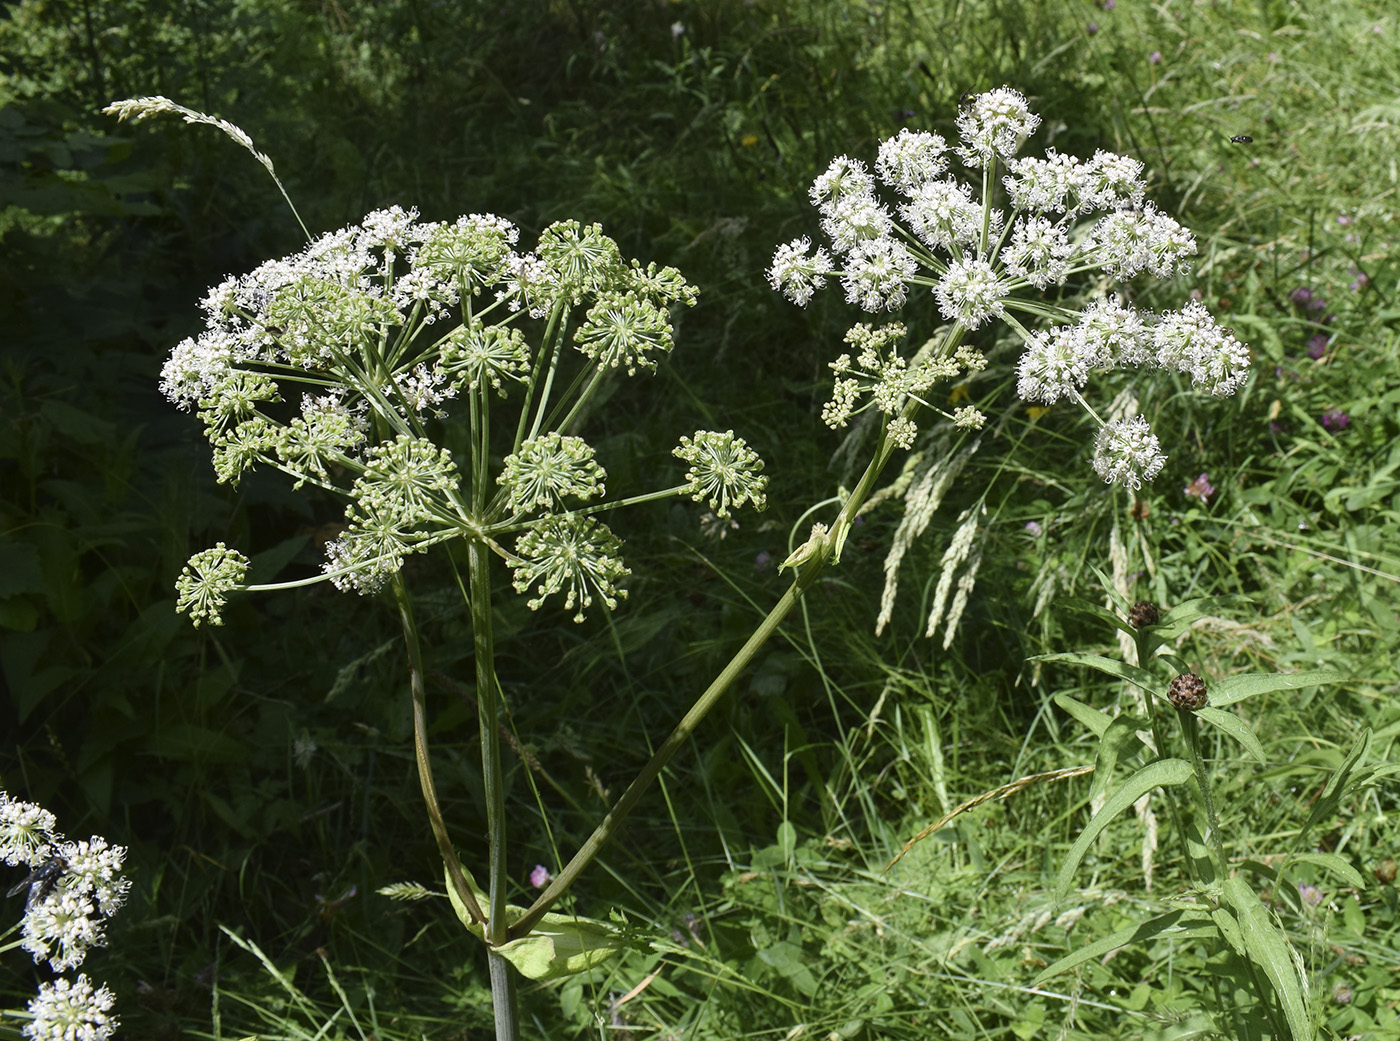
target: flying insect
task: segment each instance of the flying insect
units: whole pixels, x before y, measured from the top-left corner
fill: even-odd
[[[67,870],[67,862],[61,857],[54,856],[33,867],[29,875],[9,889],[6,894],[7,898],[15,896],[27,887],[29,891],[26,901],[26,912],[43,900],[54,887]]]

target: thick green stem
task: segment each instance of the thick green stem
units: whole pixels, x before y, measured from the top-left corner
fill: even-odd
[[[485,923],[487,919],[464,876],[460,862],[448,835],[436,793],[428,751],[424,677],[419,639],[410,603],[401,576],[395,574],[393,586],[407,648],[412,699],[415,754],[420,785],[432,830],[454,891],[475,922]]]
[[[487,942],[497,1041],[515,1041],[519,1036],[514,970],[495,949],[507,941],[506,899],[507,895],[506,823],[503,770],[499,734],[500,699],[494,663],[489,556],[485,546],[473,539],[469,544],[469,591],[473,633],[479,729],[481,749],[485,807],[488,824],[489,905],[485,936]]]
[[[851,524],[891,454],[889,442],[882,440],[874,457],[833,524],[828,536],[815,543],[809,556],[799,565],[792,585],[742,647],[681,720],[577,853],[509,930],[510,940],[526,936],[537,922],[566,891],[616,833],[648,787],[776,630],[840,547]]]

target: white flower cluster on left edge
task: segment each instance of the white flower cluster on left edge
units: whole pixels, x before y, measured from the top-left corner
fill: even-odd
[[[120,874],[127,850],[95,836],[86,841],[69,841],[57,831],[54,815],[36,804],[19,801],[0,790],[0,858],[7,867],[27,867],[30,874],[9,890],[9,897],[26,892],[21,944],[38,963],[47,960],[54,972],[66,972],[82,964],[90,948],[105,945],[105,922],[123,905],[131,882]],[[94,987],[84,974],[73,981],[58,979],[44,984],[29,1005],[31,1020],[22,1033],[34,1041],[103,1041],[114,1033],[119,1021],[109,1014],[115,999],[107,986]]]

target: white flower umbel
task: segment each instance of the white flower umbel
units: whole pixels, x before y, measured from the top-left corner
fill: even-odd
[[[36,804],[13,799],[0,789],[0,858],[6,866],[37,866],[50,858],[54,845],[58,841],[55,815]]]
[[[1043,157],[1015,157],[1040,123],[1018,91],[1000,88],[969,98],[959,106],[957,156],[980,175],[980,192],[949,174],[949,146],[940,135],[906,129],[879,145],[874,178],[860,161],[841,156],[813,183],[810,194],[838,260],[803,238],[777,249],[769,281],[796,302],[805,304],[830,276],[840,278],[847,300],[869,312],[897,310],[916,299],[919,286],[931,290],[941,316],[951,324],[939,346],[910,358],[909,377],[924,384],[958,374],[953,357],[965,334],[996,320],[1008,320],[1025,342],[1016,382],[1022,399],[1046,406],[1069,398],[1092,410],[1082,395],[1095,373],[1157,366],[1188,374],[1198,388],[1220,397],[1234,392],[1248,376],[1248,350],[1197,304],[1158,316],[1138,312],[1112,292],[1077,311],[1033,295],[1087,273],[1123,279],[1145,272],[1163,278],[1183,270],[1196,247],[1192,234],[1145,199],[1142,163],[1100,149],[1087,161],[1049,148]],[[875,372],[843,356],[833,366],[837,380],[822,418],[840,428],[855,414]],[[913,444],[909,414],[884,427],[900,447]],[[976,428],[985,416],[970,405],[946,417],[961,427]],[[882,183],[902,197],[894,218],[875,193]],[[1012,209],[1006,213],[992,204],[999,170]],[[1158,468],[1143,465],[1132,471],[1147,480]],[[890,360],[882,359],[878,379],[887,382]]]
[[[956,121],[958,140],[952,144],[936,133],[906,129],[879,144],[873,175],[860,160],[842,155],[814,181],[810,191],[830,252],[802,237],[777,250],[768,276],[772,285],[803,306],[829,279],[839,279],[848,301],[868,312],[896,311],[932,297],[945,326],[918,350],[900,355],[897,336],[878,351],[843,353],[831,365],[835,381],[821,418],[838,430],[872,404],[884,415],[879,429],[884,448],[920,450],[919,411],[926,406],[943,415],[939,436],[982,429],[991,398],[948,411],[935,407],[926,392],[937,381],[969,377],[946,397],[951,404],[969,396],[985,360],[966,353],[970,332],[1003,320],[1024,345],[1015,373],[1019,398],[1037,406],[1072,404],[1085,409],[1098,429],[1092,466],[1108,481],[1135,490],[1161,472],[1166,457],[1143,417],[1114,415],[1105,424],[1089,402],[1095,377],[1124,370],[1163,369],[1188,375],[1196,389],[1218,397],[1238,391],[1248,377],[1249,350],[1197,303],[1159,315],[1136,310],[1112,283],[1145,274],[1163,279],[1184,272],[1197,247],[1192,234],[1147,199],[1143,163],[1102,149],[1085,159],[1047,148],[1042,155],[1017,156],[1041,123],[1019,91],[1004,87],[961,100]],[[952,618],[953,576],[948,569],[935,598],[934,624]],[[1051,292],[1060,285],[1095,286],[1094,299],[1084,304]],[[894,579],[900,553],[888,567],[881,624],[892,618]],[[962,575],[970,588],[977,568],[970,564]],[[970,178],[949,161],[960,159]]]
[[[1143,481],[1150,481],[1158,475],[1166,460],[1156,436],[1152,434],[1145,417],[1135,416],[1129,419],[1110,421],[1101,428],[1095,443],[1094,470],[1108,483],[1120,484],[1132,491],[1138,490]]]
[[[105,945],[105,922],[124,904],[131,882],[120,873],[127,850],[95,835],[86,841],[68,841],[56,829],[55,816],[36,804],[16,800],[0,790],[0,857],[7,866],[27,866],[31,873],[9,889],[9,897],[27,890],[19,943],[37,963],[46,961],[54,972],[65,972],[81,965],[92,948]],[[32,1021],[23,1029],[24,1037],[47,1041],[108,1037],[118,1024],[109,1014],[114,998],[105,986],[95,989],[84,975],[73,982],[63,979],[42,984],[36,997],[28,1003]]]
[[[38,993],[28,1004],[28,1010],[33,1019],[23,1029],[24,1036],[32,1041],[105,1041],[112,1036],[119,1024],[119,1018],[110,1014],[116,998],[105,984],[95,988],[85,975],[80,974],[75,982],[61,979],[42,984]]]

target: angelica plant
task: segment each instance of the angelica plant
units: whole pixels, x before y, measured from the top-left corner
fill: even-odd
[[[0,944],[0,954],[20,946],[39,964],[46,963],[56,973],[68,972],[81,966],[92,948],[106,945],[105,924],[124,904],[131,883],[121,872],[127,850],[94,835],[90,840],[69,841],[58,830],[55,816],[37,804],[19,801],[0,790],[0,860],[8,867],[28,868],[28,874],[7,890],[7,898],[25,897],[19,940]],[[71,981],[62,977],[43,983],[25,1013],[0,1013],[28,1019],[22,1034],[33,1041],[105,1040],[118,1028],[118,1018],[110,1014],[116,998],[105,984],[95,987],[84,973]]]
[[[1197,391],[1216,397],[1230,396],[1243,385],[1249,373],[1249,349],[1196,302],[1157,315],[1132,306],[1123,283],[1143,274],[1163,279],[1184,271],[1196,249],[1192,234],[1148,200],[1141,162],[1102,150],[1085,160],[1049,149],[1043,158],[1016,156],[1041,123],[1020,93],[1005,86],[964,100],[956,119],[959,140],[953,145],[936,133],[905,129],[880,144],[873,169],[855,157],[836,157],[809,189],[828,247],[803,236],[778,248],[768,273],[771,285],[802,306],[831,281],[838,281],[848,302],[874,314],[922,306],[946,322],[922,347],[901,353],[905,325],[855,326],[847,340],[862,347],[856,359],[844,353],[830,363],[836,382],[821,417],[837,430],[865,411],[878,415],[881,451],[915,447],[919,422],[949,429],[980,429],[987,417],[971,403],[948,413],[927,394],[936,383],[966,380],[988,366],[987,356],[970,345],[968,334],[993,322],[1003,322],[1022,346],[1014,371],[1019,400],[1041,409],[1065,401],[1085,410],[1097,427],[1092,466],[1106,482],[1134,491],[1160,474],[1167,455],[1130,395],[1120,395],[1108,410],[1091,402],[1091,378],[1119,370],[1164,370],[1185,375]],[[899,564],[914,532],[928,526],[927,498],[906,503],[906,516],[886,561],[886,587],[877,628],[883,628],[893,612]],[[942,450],[925,452],[915,464],[911,487],[927,483],[959,457]],[[1095,287],[1088,303],[1051,300],[1045,290],[1084,281]],[[930,637],[944,618],[942,595],[927,620]],[[979,557],[968,545],[953,562]],[[963,523],[958,536],[966,542],[974,533]]]
[[[420,220],[418,211],[395,206],[371,213],[358,223],[311,239],[306,248],[214,285],[202,302],[205,331],[176,345],[161,372],[161,390],[175,405],[200,416],[220,482],[235,483],[257,466],[271,467],[345,501],[344,527],[327,545],[320,575],[292,582],[254,581],[247,555],[222,543],[193,555],[177,580],[177,608],[198,624],[219,625],[230,595],[323,582],[362,595],[391,591],[404,631],[409,662],[416,758],[426,809],[462,924],[487,943],[499,1038],[517,1036],[513,970],[539,977],[578,971],[619,949],[615,929],[547,913],[547,904],[528,919],[507,904],[506,825],[491,601],[494,569],[504,566],[533,611],[555,601],[578,623],[591,611],[616,609],[628,593],[620,541],[601,517],[615,508],[684,496],[725,518],[739,506],[765,507],[763,461],[734,431],[693,431],[672,450],[687,471],[670,488],[611,498],[604,463],[578,429],[579,418],[613,378],[652,372],[673,346],[673,312],[694,303],[697,291],[673,268],[627,260],[600,227],[566,220],[546,228],[531,251],[518,250],[519,230],[498,216],[473,214],[446,222]],[[460,860],[440,810],[429,757],[420,641],[403,569],[408,558],[450,545],[465,546],[466,574],[461,577],[472,621],[488,836],[484,890]],[[158,97],[115,103],[107,111],[134,120],[166,112],[219,129],[273,170],[241,128]],[[453,451],[443,443],[447,429],[464,430],[465,450]]]

